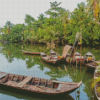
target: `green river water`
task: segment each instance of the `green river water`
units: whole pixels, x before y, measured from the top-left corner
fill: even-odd
[[[33,96],[28,94],[19,93],[15,91],[8,90],[2,89],[0,87],[0,100],[52,100],[50,99],[55,100],[97,100],[95,96],[94,89],[91,88],[91,84],[93,81],[93,76],[94,72],[92,71],[87,71],[86,67],[84,66],[80,66],[76,67],[75,65],[61,64],[60,64],[56,66],[50,65],[46,63],[41,60],[40,56],[30,55],[24,55],[22,51],[23,50],[37,52],[45,52],[48,54],[49,54],[50,48],[46,48],[48,47],[45,45],[35,45],[17,44],[0,44],[0,71],[12,73],[22,75],[32,76],[41,78],[57,80],[61,81],[72,82],[78,82],[82,80],[83,83],[82,84],[77,90],[73,92],[68,95],[65,94],[65,95],[58,97],[58,96],[54,98],[51,96],[52,97],[44,96],[46,97],[42,96],[40,97],[38,94]],[[94,48],[84,47],[82,49],[82,53],[83,55],[89,51],[93,53],[97,61],[98,60],[100,59],[100,50],[93,47]],[[65,46],[58,46],[54,49],[52,50],[57,51],[56,52],[61,55],[63,50],[63,47]]]

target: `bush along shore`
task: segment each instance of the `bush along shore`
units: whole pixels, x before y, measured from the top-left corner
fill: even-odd
[[[45,44],[49,43],[62,44],[73,44],[75,40],[76,34],[78,32],[82,32],[82,44],[85,45],[99,45],[100,37],[100,22],[99,24],[100,18],[100,13],[96,12],[91,5],[91,4],[90,0],[87,0],[87,5],[83,2],[77,5],[77,9],[76,7],[73,12],[69,12],[71,11],[65,9],[65,8],[60,7],[61,1],[59,4],[57,1],[53,2],[50,2],[50,7],[52,7],[45,12],[42,12],[51,17],[48,18],[43,15],[45,14],[41,14],[39,15],[37,20],[35,19],[30,15],[26,14],[25,19],[25,23],[23,24],[17,24],[15,25],[9,21],[8,20],[4,26],[0,28],[0,32],[2,33],[0,36],[1,41],[3,41],[3,43],[7,43],[11,42],[16,43],[20,42],[31,43],[38,43]],[[100,8],[100,7],[98,7],[98,11]],[[87,9],[88,8],[90,9]]]

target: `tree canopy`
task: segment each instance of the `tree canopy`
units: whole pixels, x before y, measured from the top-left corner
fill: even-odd
[[[51,42],[60,43],[64,43],[73,44],[75,40],[76,34],[77,32],[81,33],[81,28],[82,30],[82,42],[83,44],[92,45],[90,44],[95,45],[99,44],[100,36],[100,22],[99,24],[100,18],[100,7],[99,0],[87,0],[87,5],[83,2],[77,5],[77,9],[76,7],[73,12],[69,12],[71,11],[65,9],[65,8],[60,7],[61,1],[59,4],[57,1],[53,2],[50,2],[50,9],[49,9],[44,13],[47,15],[49,15],[49,18],[44,15],[43,13],[39,15],[37,20],[35,19],[30,15],[26,14],[25,19],[25,23],[23,24],[18,24],[14,25],[9,21],[7,21],[3,28],[2,26],[1,29],[2,33],[4,33],[2,36],[2,40],[7,41],[13,42],[17,42],[36,43],[44,43]],[[98,16],[96,15],[97,13],[98,15]]]

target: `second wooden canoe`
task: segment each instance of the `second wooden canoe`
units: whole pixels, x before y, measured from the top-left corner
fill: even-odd
[[[55,95],[59,94],[70,93],[74,91],[78,88],[79,88],[82,83],[82,81],[78,82],[80,83],[74,82],[63,82],[52,80],[45,79],[33,77],[34,76],[27,76],[14,74],[2,72],[0,72],[0,85],[9,87],[21,90],[28,91],[34,93],[46,94],[51,95]]]
[[[42,53],[40,52],[31,52],[22,50],[24,54],[35,55],[40,55]]]

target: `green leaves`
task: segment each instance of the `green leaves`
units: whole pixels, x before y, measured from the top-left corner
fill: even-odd
[[[47,11],[45,12],[48,16],[49,14],[51,18],[55,18],[55,19],[59,17],[64,11],[66,11],[64,8],[58,7],[61,3],[62,2],[58,3],[57,2],[57,1],[53,2],[50,2],[50,4],[51,8]]]
[[[75,40],[76,36],[77,31],[78,32],[80,33],[82,27],[82,43],[85,44],[94,44],[94,45],[99,43],[100,35],[100,23],[95,21],[94,20],[93,10],[91,9],[90,8],[87,12],[87,8],[93,5],[90,4],[93,4],[93,0],[87,0],[88,4],[89,5],[84,5],[86,4],[82,2],[81,3],[77,5],[77,9],[76,7],[72,13],[71,13],[67,10],[61,7],[59,7],[61,3],[62,2],[58,3],[57,1],[53,2],[50,2],[50,4],[51,8],[48,11],[44,12],[48,15],[50,15],[50,18],[47,18],[43,15],[45,14],[40,14],[38,18],[38,20],[36,20],[30,15],[26,14],[25,19],[25,23],[27,23],[26,25],[22,24],[18,24],[14,25],[10,22],[8,20],[6,24],[3,28],[1,28],[2,33],[4,33],[4,35],[2,35],[3,40],[5,40],[13,42],[23,41],[28,43],[29,42],[33,43],[35,42],[39,42],[39,43],[43,42],[44,43],[53,41],[54,42],[58,41],[59,42],[64,41],[67,43],[73,44]],[[97,19],[100,20],[100,18]],[[9,32],[9,36],[8,34]],[[100,16],[100,13],[99,14]]]
[[[29,24],[30,23],[34,22],[35,20],[33,17],[27,14],[26,13],[25,23]]]

